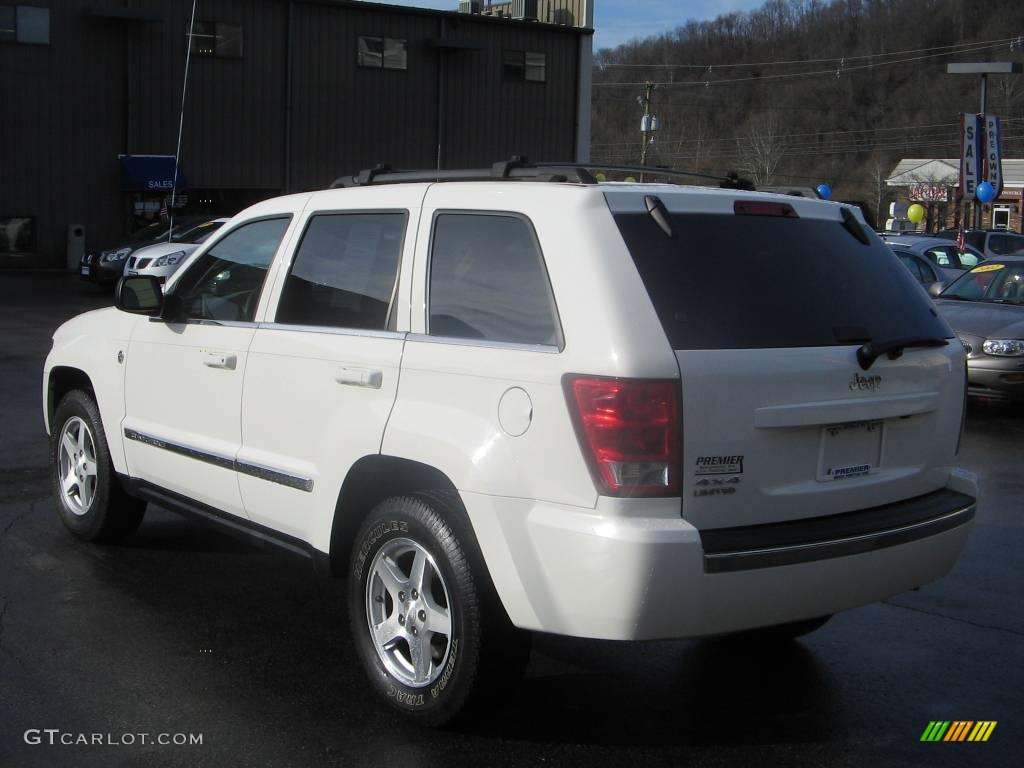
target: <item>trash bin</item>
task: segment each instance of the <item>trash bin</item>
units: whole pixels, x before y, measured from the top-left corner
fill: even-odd
[[[85,254],[85,229],[84,225],[78,224],[72,224],[68,226],[67,239],[67,257],[66,266],[68,270],[75,271],[79,269],[80,263]]]

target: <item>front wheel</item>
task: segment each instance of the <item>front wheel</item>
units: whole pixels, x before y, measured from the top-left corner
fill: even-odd
[[[133,533],[144,518],[145,502],[128,496],[121,487],[111,460],[97,406],[89,394],[81,390],[73,390],[61,400],[54,414],[50,444],[52,485],[63,524],[76,536],[89,541],[112,541]]]
[[[500,632],[494,628],[502,626],[500,606],[492,602],[492,591],[456,505],[457,499],[446,494],[394,497],[381,502],[368,516],[354,541],[348,593],[350,623],[356,647],[373,686],[391,706],[426,725],[440,725],[454,718],[481,683],[484,658],[496,654],[501,638],[515,637],[511,626]]]

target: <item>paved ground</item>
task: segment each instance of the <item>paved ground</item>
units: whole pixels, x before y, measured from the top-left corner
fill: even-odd
[[[255,549],[152,508],[137,536],[120,547],[85,546],[72,541],[59,522],[46,486],[46,444],[39,410],[41,369],[53,329],[66,317],[110,301],[109,296],[65,278],[0,274],[0,621],[0,766],[335,766],[647,765],[1017,766],[1024,751],[1024,647],[1024,416],[988,409],[971,409],[962,462],[981,475],[983,498],[968,549],[953,573],[936,585],[836,617],[827,627],[782,651],[764,655],[712,640],[622,645],[538,638],[525,684],[461,729],[433,732],[411,727],[377,706],[364,686],[347,633],[341,584],[316,579],[306,563]],[[67,746],[24,743],[25,730],[50,728],[73,734],[202,733],[202,746]],[[919,743],[928,721],[995,719],[999,724],[986,744]]]

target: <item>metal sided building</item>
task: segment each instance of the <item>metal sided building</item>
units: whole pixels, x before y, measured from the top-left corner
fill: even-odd
[[[508,13],[487,15],[489,5],[453,2],[450,13],[344,0],[198,0],[183,122],[179,173],[186,213],[232,214],[261,198],[327,186],[334,178],[381,162],[404,168],[483,166],[519,153],[536,160],[588,159],[592,0],[555,0],[559,13],[530,2],[510,3]],[[63,268],[82,247],[94,250],[114,243],[158,215],[170,197],[193,0],[0,0],[0,268]]]

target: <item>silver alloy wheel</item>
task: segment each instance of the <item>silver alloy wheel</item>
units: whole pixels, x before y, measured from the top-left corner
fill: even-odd
[[[65,505],[74,515],[81,516],[88,512],[96,493],[97,481],[97,466],[95,444],[90,429],[84,420],[76,416],[66,421],[60,435],[58,469],[61,488]]]
[[[366,586],[366,607],[367,623],[376,652],[390,674],[405,685],[415,688],[428,686],[438,678],[444,669],[451,651],[452,620],[449,595],[444,579],[433,558],[423,547],[411,539],[399,538],[388,541],[379,551],[371,564]]]

